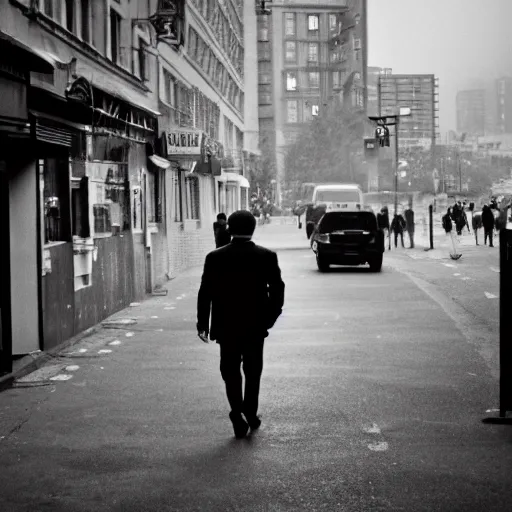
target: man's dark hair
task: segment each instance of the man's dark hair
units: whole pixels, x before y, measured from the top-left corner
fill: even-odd
[[[240,210],[233,213],[229,216],[228,223],[228,227],[229,231],[232,236],[252,236],[255,230],[256,226],[256,220],[253,214],[248,211]]]
[[[217,216],[217,220],[227,220],[226,214],[224,213],[219,213]]]

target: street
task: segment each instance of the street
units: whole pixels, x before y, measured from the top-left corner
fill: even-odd
[[[470,247],[458,262],[417,249],[385,251],[383,272],[375,275],[364,268],[336,268],[325,274],[318,273],[312,251],[292,248],[292,242],[305,234],[294,226],[276,226],[266,231],[257,230],[257,241],[289,240],[289,248],[278,252],[286,287],[285,311],[267,339],[260,402],[263,427],[244,440],[234,440],[219,368],[218,345],[201,343],[195,331],[195,308],[201,268],[193,268],[169,283],[169,296],[152,298],[110,317],[111,324],[63,351],[49,366],[21,380],[15,387],[0,394],[0,493],[5,511],[296,511],[510,511],[511,428],[481,423],[497,406],[498,299],[484,295],[498,296],[498,248]]]

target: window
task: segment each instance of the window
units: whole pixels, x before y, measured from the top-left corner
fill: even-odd
[[[297,89],[297,74],[294,72],[287,72],[286,75],[286,90],[289,91],[296,91]]]
[[[171,184],[172,190],[172,206],[174,221],[176,222],[180,222],[183,220],[182,207],[182,189],[181,185],[182,181],[182,171],[172,172],[172,180]]]
[[[90,0],[81,0],[81,37],[83,41],[90,43],[91,41],[91,5]]]
[[[199,181],[197,176],[187,176],[185,179],[185,187],[186,215],[186,219],[191,220],[199,220]]]
[[[296,22],[295,13],[285,13],[285,36],[295,36],[296,32]]]
[[[319,29],[319,16],[317,15],[308,15],[308,30],[311,31],[318,31]]]
[[[319,88],[320,84],[320,76],[319,72],[309,72],[308,75],[309,87],[312,88]]]
[[[259,105],[271,105],[272,103],[272,96],[271,85],[269,84],[260,84],[259,87],[259,102],[258,100]]]
[[[129,192],[127,187],[128,177],[128,168],[126,164],[116,163],[103,163],[98,165],[99,176],[94,179],[91,188],[92,192],[91,197],[94,221],[94,234],[103,234],[112,233],[113,230],[121,231],[129,229],[130,225],[129,218]],[[134,226],[138,222],[134,218]],[[134,207],[134,217],[137,211]]]
[[[71,236],[69,194],[69,161],[67,155],[62,157],[39,159],[39,171],[43,184],[42,188],[43,192],[43,199],[42,204],[44,224],[44,242],[48,243],[60,241],[71,241]]]
[[[312,117],[313,116],[318,116],[319,114],[319,105],[317,104],[313,104],[311,108]]]
[[[333,88],[339,88],[340,86],[340,75],[338,71],[334,71],[332,74],[332,80]]]
[[[303,113],[303,122],[308,122],[312,120],[311,107],[311,106],[307,100],[304,104]]]
[[[141,38],[139,36],[138,45],[138,66],[137,73],[139,77],[142,81],[148,81],[149,77],[148,63],[149,64],[147,57],[146,50],[148,46],[146,42]]]
[[[309,43],[308,48],[308,62],[318,62],[318,53],[319,47],[318,43]]]
[[[285,44],[285,58],[287,62],[296,62],[297,55],[296,52],[296,42],[294,41],[287,41]]]
[[[331,30],[335,30],[337,26],[337,18],[336,14],[329,14],[329,29]]]
[[[197,35],[195,31],[192,27],[189,28],[188,47],[188,54],[194,61],[196,57],[195,57],[197,49]]]
[[[290,123],[297,123],[298,121],[298,101],[296,100],[288,100],[287,103],[287,122]]]
[[[65,0],[65,28],[71,32],[76,32],[75,17],[75,0]]]
[[[89,178],[85,176],[80,179],[74,179],[71,184],[71,192],[72,196],[71,200],[72,206],[72,235],[82,238],[87,238],[90,236],[89,213],[89,190]]]
[[[119,63],[120,55],[120,32],[121,18],[117,12],[111,9],[110,14],[110,33],[111,55],[111,59],[115,64]]]
[[[161,189],[161,171],[157,169],[153,172],[148,172],[147,177],[147,182],[148,190],[147,194],[148,210],[148,221],[154,223],[158,223],[162,222],[162,200],[160,191]]]

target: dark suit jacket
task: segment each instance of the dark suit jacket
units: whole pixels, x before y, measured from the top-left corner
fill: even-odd
[[[235,239],[229,244],[209,253],[206,258],[198,299],[198,317],[197,330],[210,332],[210,339],[218,342],[226,340],[238,340],[242,343],[246,340],[261,340],[268,336],[268,331],[275,323],[282,311],[285,285],[282,279],[276,253],[265,248],[256,245],[251,241],[243,241]]]

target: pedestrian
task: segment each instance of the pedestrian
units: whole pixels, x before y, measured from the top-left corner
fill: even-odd
[[[412,208],[412,207],[411,203],[407,209],[406,209],[404,213],[406,225],[406,229],[408,233],[410,242],[410,249],[414,248],[414,235],[415,227],[414,216],[414,212]]]
[[[489,246],[494,248],[493,241],[493,232],[495,225],[495,221],[494,214],[492,210],[488,205],[484,205],[482,212],[482,222],[484,230],[484,244],[487,245],[487,239],[489,239]]]
[[[389,242],[389,250],[391,249],[390,228],[389,214],[387,206],[383,206],[380,211],[377,215],[378,228],[383,230],[387,235]]]
[[[448,208],[446,214],[442,218],[442,225],[445,232],[449,238],[450,242],[450,257],[455,260],[460,258],[463,255],[458,252],[458,246],[456,237],[453,231],[452,215],[451,208]]]
[[[282,312],[285,288],[276,253],[256,245],[251,241],[256,225],[256,218],[248,211],[236,211],[228,218],[228,228],[233,240],[230,244],[211,252],[206,256],[200,289],[198,294],[197,321],[198,336],[205,342],[216,341],[220,346],[220,372],[225,383],[227,398],[231,408],[230,417],[236,438],[243,438],[251,427],[252,431],[260,427],[261,421],[257,414],[261,373],[262,375],[264,340]],[[242,389],[241,363],[245,377],[245,390]]]
[[[214,236],[215,240],[216,248],[219,248],[230,243],[231,241],[231,236],[227,229],[227,218],[225,213],[219,213],[217,216],[217,221],[213,223]]]
[[[478,230],[482,228],[483,227],[482,220],[482,213],[480,212],[472,212],[472,226],[475,237],[476,244],[477,246],[479,245],[478,240]]]
[[[406,224],[404,217],[400,214],[395,213],[393,219],[391,223],[390,229],[394,234],[394,239],[395,249],[398,245],[398,237],[400,235],[402,248],[405,248],[403,234]]]

